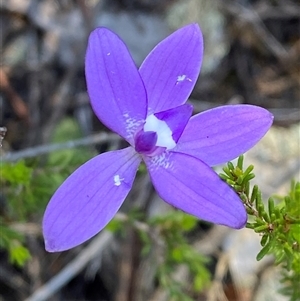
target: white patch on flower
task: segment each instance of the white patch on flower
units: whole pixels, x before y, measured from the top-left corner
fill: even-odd
[[[127,138],[128,138],[132,137],[135,133],[137,129],[142,123],[144,121],[140,120],[138,121],[137,119],[130,117],[128,113],[123,114],[123,116],[125,119],[125,125],[127,134]]]
[[[177,77],[177,81],[176,84],[180,83],[178,82],[184,82],[182,81],[187,80],[191,82],[192,80],[185,75],[180,75]]]
[[[120,186],[122,181],[124,180],[124,178],[120,178],[120,176],[118,175],[114,175],[113,180],[114,178],[114,185],[116,186]]]
[[[180,82],[185,80],[186,76],[187,75],[181,75],[177,77],[177,82]]]
[[[144,126],[144,130],[145,132],[150,131],[156,132],[158,138],[157,139],[156,146],[165,147],[168,149],[173,149],[176,145],[175,141],[173,139],[172,134],[173,134],[166,122],[159,119],[153,114],[147,117],[146,122]]]
[[[152,166],[151,164],[150,167],[152,170],[156,168],[157,167],[162,167],[166,169],[168,169],[172,168],[174,162],[170,161],[170,153],[166,152],[164,152],[159,155],[155,156],[154,155],[151,159]]]
[[[108,52],[107,55],[108,56],[112,53]]]

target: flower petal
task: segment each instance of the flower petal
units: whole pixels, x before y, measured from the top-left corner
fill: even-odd
[[[159,156],[145,159],[153,184],[160,197],[173,206],[206,221],[224,225],[235,228],[241,228],[246,224],[247,215],[244,206],[236,193],[224,182],[219,177],[211,168],[201,161],[191,156],[185,154],[173,152],[165,152]]]
[[[120,38],[106,28],[97,28],[90,34],[86,56],[86,66],[85,68],[88,91],[93,109],[98,118],[109,128],[123,137],[129,142],[132,143],[132,136],[136,129],[146,117],[147,105],[147,101],[145,89],[142,80],[126,46]]]
[[[185,104],[162,112],[161,112],[153,114],[158,118],[158,119],[163,121],[166,122],[172,133],[172,137],[176,143],[179,139],[182,133],[192,114],[193,110],[193,106],[189,104]]]
[[[55,193],[47,206],[43,222],[43,230],[46,248],[50,252],[54,252],[66,250],[76,246],[84,242],[102,230],[113,217],[120,207],[131,188],[140,162],[140,158],[131,146],[122,150],[109,152],[99,155],[87,162],[75,171],[60,187]]]
[[[169,109],[185,103],[195,84],[199,74],[202,61],[203,51],[203,38],[198,24],[191,24],[180,29],[169,36],[160,43],[152,50],[143,63],[140,68],[140,73],[144,82],[147,91],[148,101],[148,115]]]
[[[176,151],[186,153],[198,158],[207,164],[211,166],[227,162],[239,156],[254,146],[266,133],[271,126],[273,121],[273,115],[265,109],[256,106],[248,105],[229,105],[212,109],[196,115],[191,118],[177,144]]]

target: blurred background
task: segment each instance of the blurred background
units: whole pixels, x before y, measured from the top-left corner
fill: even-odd
[[[199,24],[204,34],[205,54],[200,77],[189,100],[194,106],[194,113],[225,104],[255,104],[270,110],[275,116],[274,125],[264,139],[245,156],[246,164],[255,164],[256,180],[266,198],[273,194],[287,193],[292,178],[299,178],[300,158],[300,3],[296,0],[63,0],[3,0],[1,4],[0,128],[2,141],[1,156],[0,233],[0,301],[69,301],[73,300],[126,301],[200,300],[217,301],[241,301],[288,300],[276,292],[280,285],[277,268],[272,265],[272,257],[256,263],[260,237],[247,230],[235,231],[194,220],[175,211],[159,199],[155,193],[144,170],[140,170],[133,190],[108,231],[103,231],[91,241],[67,252],[51,254],[45,252],[41,230],[41,221],[46,204],[57,187],[74,169],[97,153],[122,147],[122,141],[106,129],[95,117],[89,104],[84,73],[84,60],[88,35],[96,27],[105,26],[117,33],[126,43],[138,67],[146,56],[156,44],[179,27],[194,22]],[[173,247],[176,239],[182,240],[181,248]]]

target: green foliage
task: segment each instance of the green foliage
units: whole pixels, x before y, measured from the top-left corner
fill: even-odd
[[[1,232],[0,241],[0,247],[7,250],[8,252],[10,264],[11,263],[21,267],[22,266],[30,259],[30,254],[27,248],[25,248],[22,244],[23,240],[24,242],[24,237],[20,234],[4,224],[2,219],[0,219],[0,234]]]
[[[47,165],[53,167],[59,168],[61,172],[64,171],[69,175],[74,169],[74,168],[80,165],[92,157],[94,154],[93,152],[89,151],[84,147],[77,147],[73,148],[61,150],[51,153],[48,158]],[[79,126],[73,118],[65,118],[58,126],[54,132],[52,143],[61,143],[76,139],[81,138],[81,132]]]
[[[179,235],[181,239],[182,233],[183,232],[188,232],[193,230],[197,225],[198,220],[195,216],[188,215],[180,211],[172,211],[164,215],[158,216],[155,217],[150,220],[150,225],[160,225],[162,231],[167,231],[165,232],[171,231],[170,234],[173,235],[179,234]]]
[[[197,218],[186,214],[180,211],[173,211],[163,216],[159,216],[151,219],[149,223],[154,227],[158,227],[161,236],[165,244],[165,256],[163,262],[158,270],[158,278],[160,283],[165,289],[169,291],[170,296],[170,300],[178,301],[184,300],[188,301],[192,300],[189,295],[194,292],[200,292],[210,283],[210,272],[207,270],[206,265],[208,263],[208,259],[199,253],[193,246],[189,244],[186,238],[187,233],[195,229],[198,221]],[[193,280],[192,286],[189,288],[184,287],[185,283],[178,281],[173,277],[172,273],[179,264],[186,265],[192,276]],[[186,293],[188,288],[190,292],[190,294]]]
[[[9,226],[10,222],[11,221],[23,219],[26,211],[31,209],[31,204],[26,198],[22,198],[30,191],[30,185],[33,173],[33,169],[27,166],[24,161],[20,161],[15,164],[9,163],[3,163],[1,167],[1,185],[4,194],[3,199],[8,201],[1,207],[0,228],[0,247],[7,250],[10,262],[18,266],[23,266],[30,258],[30,254],[27,248],[23,245],[24,237]]]
[[[92,156],[92,153],[82,148],[74,148],[51,153],[42,165],[38,157],[36,160],[21,160],[16,163],[3,163],[1,170],[2,175],[1,180],[2,185],[7,207],[5,213],[5,218],[14,221],[26,221],[32,219],[33,215],[41,215],[46,205],[54,191],[73,170]],[[67,118],[58,125],[54,134],[53,142],[63,142],[72,139],[77,139],[80,135],[80,131],[73,119]]]
[[[139,212],[134,210],[127,215],[117,214],[115,218],[109,223],[106,229],[115,233],[122,234],[126,228],[124,224],[130,225],[136,229],[143,244],[142,255],[148,255],[155,245],[159,251],[163,253],[159,260],[159,264],[157,272],[157,278],[160,285],[169,293],[170,301],[192,301],[193,299],[189,296],[206,288],[210,281],[210,273],[206,267],[208,259],[195,250],[194,246],[190,245],[186,237],[188,233],[194,230],[197,225],[198,220],[197,218],[186,214],[180,211],[174,211],[162,216],[157,216],[145,221],[144,216]],[[179,265],[185,265],[187,268],[193,280],[187,288],[185,282],[176,280],[173,273]]]
[[[23,184],[28,185],[32,176],[32,170],[30,167],[26,166],[24,161],[22,160],[15,164],[7,163],[3,163],[1,171],[2,175],[2,179],[4,179],[9,182],[16,187]]]
[[[166,290],[168,292],[170,301],[193,301],[194,299],[190,297],[186,291],[184,290],[182,281],[177,281],[170,276],[171,272],[172,274],[173,268],[171,268],[166,265],[161,265],[158,269],[157,273],[160,286]]]
[[[73,148],[52,153],[46,158],[38,158],[27,160],[21,160],[15,163],[3,162],[1,168],[0,184],[3,189],[3,194],[4,204],[1,208],[0,224],[1,228],[0,247],[7,250],[11,262],[17,265],[22,266],[30,257],[29,251],[24,244],[24,237],[15,231],[11,226],[14,222],[26,222],[34,220],[42,215],[47,203],[57,188],[72,171],[87,160],[92,157],[93,153],[85,148]],[[57,127],[54,134],[53,141],[58,143],[67,141],[80,137],[80,131],[78,126],[74,120],[70,118],[65,118]]]
[[[284,287],[281,292],[289,296],[291,301],[300,300],[300,288],[299,284],[300,276],[300,183],[292,182],[290,193],[284,197],[270,197],[267,202],[263,202],[261,192],[256,184],[250,192],[250,180],[254,178],[253,169],[253,165],[243,170],[243,157],[241,156],[238,161],[237,166],[234,166],[230,161],[224,169],[224,173],[220,174],[220,177],[233,187],[240,197],[244,204],[249,216],[247,227],[253,230],[261,236],[261,243],[262,249],[257,255],[257,260],[261,260],[266,254],[272,254],[275,258],[275,264],[281,264],[282,268],[282,282]]]
[[[118,220],[118,219],[115,218],[113,219],[109,222],[105,228],[107,230],[113,233],[120,233],[124,228],[123,221]]]
[[[10,219],[16,219],[18,220],[23,219],[26,213],[26,209],[30,206],[30,203],[23,203],[27,201],[23,196],[27,194],[30,187],[31,179],[32,181],[33,169],[27,166],[23,160],[16,163],[3,163],[1,170],[2,172],[1,182],[1,186],[4,188],[3,191],[7,199],[9,199],[4,210],[6,209],[6,212]]]

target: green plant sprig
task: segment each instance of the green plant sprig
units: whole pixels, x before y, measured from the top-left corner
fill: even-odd
[[[269,198],[267,202],[263,201],[261,191],[256,184],[250,190],[250,182],[255,176],[253,172],[254,167],[251,165],[244,169],[243,164],[243,156],[239,156],[236,166],[230,161],[223,169],[224,173],[220,173],[220,177],[230,185],[240,197],[245,207],[248,214],[248,220],[246,227],[253,230],[261,236],[261,244],[262,248],[255,258],[260,261],[266,254],[272,254],[275,258],[275,264],[281,264],[282,268],[282,280],[284,287],[281,292],[284,294],[289,295],[292,301],[300,300],[300,288],[299,284],[300,276],[300,182],[292,182],[290,191],[288,195],[283,197],[274,196]]]

